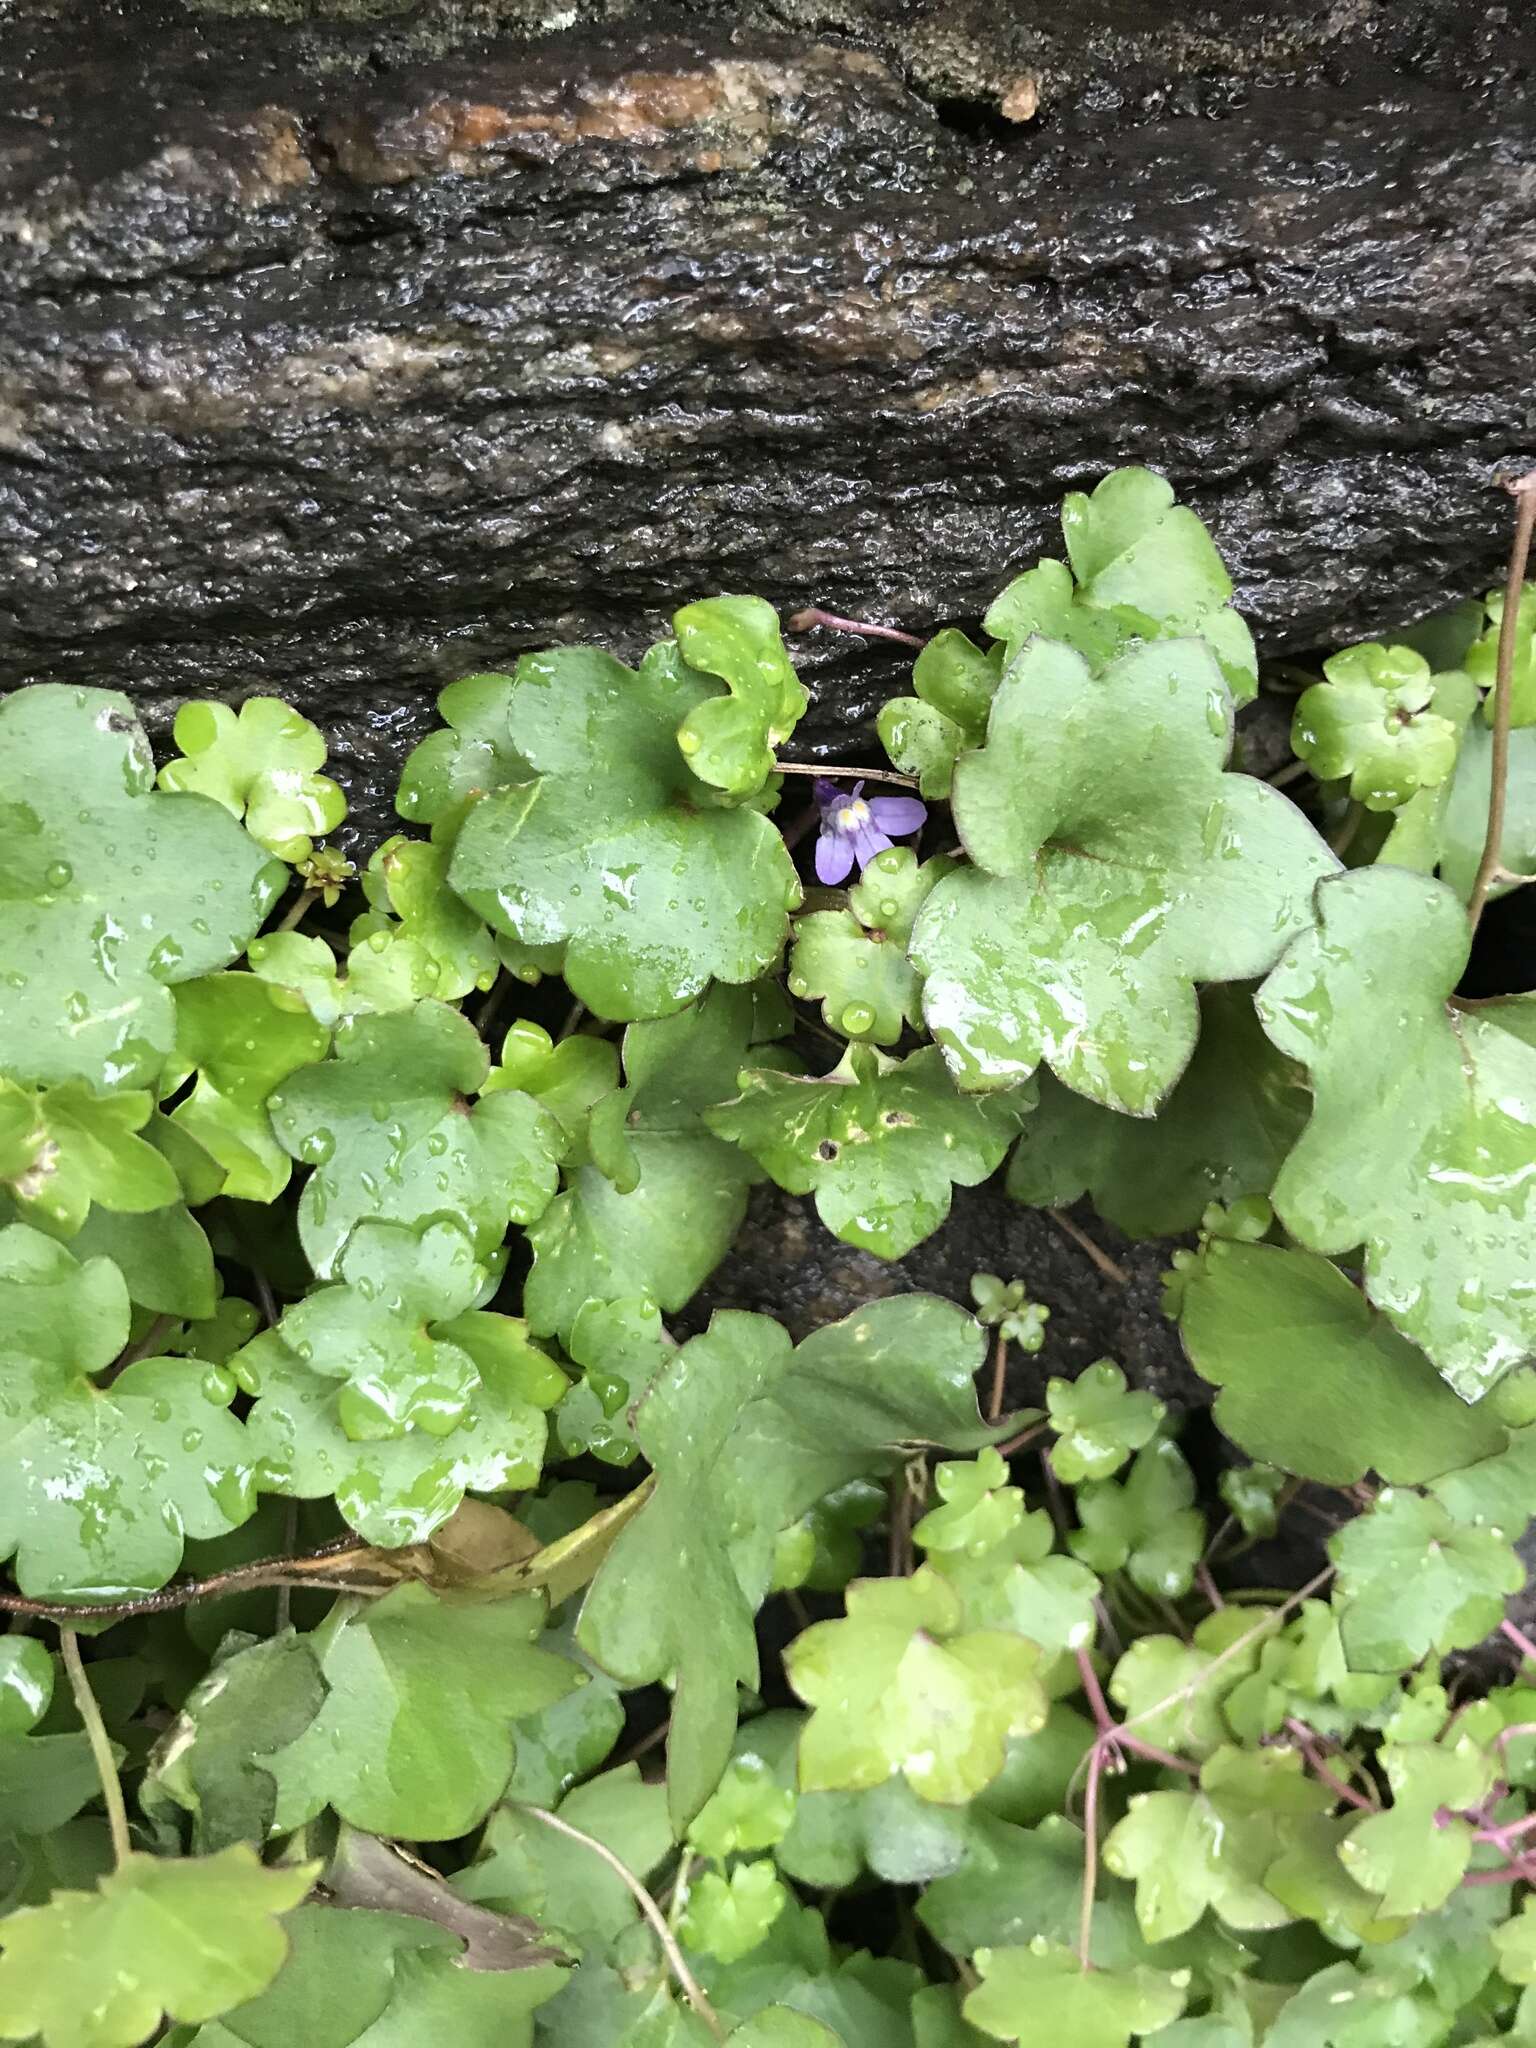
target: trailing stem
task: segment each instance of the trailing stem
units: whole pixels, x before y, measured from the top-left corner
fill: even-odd
[[[1516,500],[1516,523],[1506,582],[1497,653],[1487,832],[1468,907],[1468,922],[1475,934],[1490,891],[1502,874],[1501,855],[1506,811],[1514,661],[1520,602],[1536,519],[1536,474],[1536,469],[1505,485]]]
[[[80,1656],[77,1633],[65,1627],[59,1632],[62,1658],[100,1780],[116,1866],[121,1868],[132,1852],[126,1809],[109,1737]]]
[[[598,1840],[545,1809],[520,1803],[516,1810],[577,1842],[602,1860],[625,1885],[656,1936],[672,1972],[687,2001],[716,2040],[726,2039],[724,2026],[689,1967],[673,1933],[651,1894],[613,1852]]]

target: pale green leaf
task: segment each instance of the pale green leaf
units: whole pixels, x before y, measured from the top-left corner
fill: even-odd
[[[335,829],[346,816],[346,797],[335,782],[317,772],[326,763],[326,741],[314,725],[279,699],[259,696],[248,699],[237,710],[216,700],[198,699],[181,706],[172,729],[180,754],[161,768],[158,779],[161,790],[197,792],[211,798],[244,823],[254,839],[283,860],[300,863],[312,854],[312,839]]]

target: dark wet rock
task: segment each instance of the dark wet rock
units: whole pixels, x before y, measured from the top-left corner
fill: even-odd
[[[973,617],[1008,574],[1055,544],[1058,497],[1121,461],[1162,467],[1212,522],[1266,646],[1299,648],[1386,626],[1493,580],[1507,515],[1489,477],[1536,452],[1530,408],[1536,305],[1536,24],[1516,10],[1422,0],[1005,7],[992,0],[582,0],[557,12],[531,0],[0,0],[0,686],[50,676],[124,685],[159,723],[186,693],[281,690],[327,726],[368,836],[386,829],[393,772],[443,680],[548,641],[592,634],[633,652],[691,595],[735,587],[924,627]],[[845,643],[806,649],[818,697],[803,746],[854,758],[901,662]]]

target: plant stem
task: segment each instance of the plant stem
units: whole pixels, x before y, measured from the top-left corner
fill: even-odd
[[[1524,1660],[1536,1667],[1536,1646],[1527,1635],[1514,1624],[1505,1619],[1499,1623],[1500,1631],[1520,1652]]]
[[[829,778],[858,778],[881,781],[912,788],[919,786],[917,777],[878,767],[822,764],[799,764],[775,760],[773,773]]]
[[[1084,1872],[1082,1884],[1077,1951],[1081,1969],[1086,1972],[1092,1968],[1090,1960],[1093,1910],[1096,1890],[1098,1859],[1098,1805],[1103,1755],[1102,1746],[1096,1742],[1090,1755],[1084,1798]]]
[[[1050,1208],[1046,1212],[1056,1226],[1085,1252],[1103,1275],[1122,1288],[1130,1285],[1130,1276],[1125,1269],[1099,1247],[1090,1236],[1059,1208]]]
[[[1378,1804],[1359,1793],[1339,1779],[1324,1762],[1315,1744],[1313,1731],[1295,1717],[1288,1717],[1285,1725],[1305,1763],[1312,1774],[1344,1803],[1366,1812],[1379,1812]]]
[[[994,1341],[993,1370],[987,1420],[994,1423],[999,1420],[1003,1409],[1005,1394],[1006,1363],[1008,1343],[1003,1327],[999,1326]]]
[[[601,1859],[625,1885],[657,1937],[671,1969],[687,2001],[717,2041],[726,2039],[724,2026],[689,1967],[674,1936],[655,1900],[625,1864],[604,1844],[543,1808],[518,1802],[515,1809],[579,1843]]]
[[[833,630],[889,640],[920,649],[926,644],[922,639],[899,629],[864,621],[849,619],[818,607],[808,607],[796,613],[786,622],[788,631],[796,633],[806,632],[818,626]]]
[[[1516,527],[1509,560],[1497,653],[1487,832],[1467,911],[1470,929],[1474,935],[1499,869],[1507,799],[1509,743],[1512,711],[1513,672],[1519,608],[1536,517],[1536,470],[1505,485],[1516,499]]]
[[[75,1621],[116,1620],[173,1610],[201,1600],[249,1588],[283,1583],[328,1586],[336,1584],[336,1574],[369,1567],[377,1561],[380,1553],[348,1536],[307,1554],[258,1560],[204,1578],[171,1584],[145,1595],[114,1602],[72,1603],[32,1599],[25,1595],[0,1592],[0,1611],[56,1621],[66,1626]],[[355,1592],[388,1590],[384,1585],[373,1588],[352,1584],[343,1589]],[[391,1574],[391,1583],[399,1583],[397,1574]]]
[[[116,1867],[122,1868],[132,1852],[126,1809],[109,1738],[80,1656],[76,1631],[66,1627],[59,1632],[62,1658],[100,1779]]]
[[[302,920],[321,892],[316,888],[305,888],[294,901],[277,925],[273,928],[275,933],[284,933],[294,929]]]

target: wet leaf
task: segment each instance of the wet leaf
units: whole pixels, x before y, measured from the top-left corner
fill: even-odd
[[[724,595],[688,604],[674,614],[673,626],[680,655],[691,669],[724,682],[730,695],[707,697],[687,712],[678,727],[677,742],[686,764],[700,780],[735,798],[749,798],[761,790],[773,767],[773,750],[794,730],[808,699],[784,648],[776,612],[760,598]]]
[[[1004,1631],[966,1631],[962,1603],[943,1578],[925,1565],[908,1580],[860,1580],[848,1587],[846,1619],[815,1623],[798,1636],[785,1655],[786,1671],[795,1692],[814,1709],[799,1742],[799,1782],[804,1791],[868,1789],[899,1773],[922,1798],[955,1805],[971,1799],[1002,1771],[1007,1736],[1032,1733],[1046,1721],[1046,1700],[1035,1673],[1040,1654],[1036,1645]]]
[[[1499,1624],[1506,1597],[1524,1584],[1525,1568],[1499,1529],[1459,1524],[1439,1501],[1396,1489],[1386,1489],[1366,1513],[1345,1524],[1328,1542],[1338,1570],[1336,1604],[1350,1668],[1367,1673],[1406,1670],[1434,1649],[1444,1653],[1476,1643]],[[1404,1584],[1413,1585],[1413,1601],[1403,1600]]]
[[[1128,2043],[1168,2025],[1184,2010],[1188,1972],[1165,1973],[1148,1968],[1085,1971],[1071,1950],[1039,1937],[1027,1947],[977,1951],[974,1960],[983,1982],[964,1999],[964,2017],[989,2037],[1024,2044],[1038,2037],[1074,2048],[1127,2048]]]
[[[1512,722],[1518,729],[1536,725],[1536,588],[1528,584],[1520,592],[1516,619],[1511,702]],[[1491,592],[1486,599],[1487,626],[1466,652],[1465,663],[1468,675],[1488,692],[1484,706],[1484,720],[1491,726],[1493,719],[1498,646],[1504,614],[1504,593]]]
[[[1067,1538],[1074,1554],[1101,1576],[1124,1570],[1144,1592],[1174,1600],[1188,1591],[1205,1539],[1205,1519],[1194,1503],[1194,1482],[1187,1463],[1175,1443],[1159,1438],[1138,1453],[1124,1482],[1109,1479],[1080,1485],[1075,1499],[1081,1526]]]
[[[260,1334],[239,1355],[239,1366],[258,1392],[247,1433],[265,1488],[306,1499],[333,1496],[342,1515],[367,1541],[387,1547],[423,1541],[458,1509],[467,1491],[494,1493],[536,1482],[548,1432],[543,1412],[557,1400],[565,1380],[513,1319],[478,1310],[459,1311],[473,1266],[463,1255],[467,1241],[452,1223],[429,1225],[425,1236],[441,1253],[439,1276],[398,1266],[399,1248],[415,1239],[398,1225],[361,1225],[355,1269],[350,1243],[343,1266],[377,1289],[371,1298],[352,1284],[322,1291],[288,1312],[284,1325],[312,1354],[307,1362],[279,1331]],[[433,1300],[444,1308],[444,1319],[426,1322]]]
[[[208,1854],[244,1841],[261,1845],[269,1835],[276,1807],[276,1790],[263,1759],[297,1739],[319,1713],[326,1693],[309,1639],[288,1633],[223,1654],[189,1695],[152,1755],[140,1797],[147,1812],[169,1800],[193,1816],[192,1845],[197,1854]]]
[[[135,1854],[101,1882],[96,1893],[57,1891],[46,1906],[14,1912],[0,1924],[0,2032],[13,2040],[39,2036],[47,2048],[132,2048],[156,2032],[163,2016],[192,2023],[210,2019],[262,1991],[282,1967],[289,1945],[278,1919],[302,1900],[320,1866],[263,1869],[249,1846],[241,1845],[204,1859],[156,1858]]]
[[[1361,1888],[1379,1900],[1382,1914],[1404,1916],[1431,1911],[1444,1903],[1462,1881],[1471,1861],[1475,1828],[1460,1810],[1478,1808],[1492,1790],[1495,1774],[1493,1759],[1464,1737],[1451,1743],[1388,1744],[1384,1752],[1385,1771],[1393,1797],[1389,1811],[1361,1816],[1339,1847],[1340,1861]]]
[[[398,933],[375,932],[351,947],[345,977],[340,976],[335,955],[324,940],[296,932],[279,932],[254,939],[246,952],[249,969],[274,990],[280,1007],[307,1011],[317,1024],[329,1032],[343,1017],[410,1009],[419,998],[433,993],[436,977],[430,958],[419,945]]]
[[[1039,1105],[1023,1126],[1008,1167],[1008,1193],[1034,1207],[1068,1206],[1088,1192],[1100,1214],[1129,1237],[1171,1236],[1196,1228],[1209,1204],[1268,1192],[1307,1115],[1308,1098],[1296,1068],[1277,1053],[1260,1028],[1249,989],[1214,987],[1202,993],[1199,1035],[1191,1062],[1154,1118],[1126,1117],[1064,1087],[1049,1074],[1038,1075]]]
[[[709,1133],[700,1111],[737,1093],[737,1074],[751,1048],[782,1035],[787,1025],[781,1009],[759,999],[758,991],[717,988],[677,1016],[631,1026],[623,1038],[626,1088],[616,1101],[618,1140],[605,1160],[607,1171],[586,1163],[527,1233],[535,1255],[523,1302],[531,1325],[539,1334],[567,1333],[585,1302],[648,1299],[665,1313],[678,1308],[696,1292],[728,1248],[740,1224],[756,1169],[740,1151]]]
[[[986,745],[956,767],[955,821],[976,866],[941,881],[921,913],[911,941],[929,1028],[964,1087],[995,1089],[1025,1079],[1042,1059],[1075,1091],[1130,1114],[1151,1115],[1169,1093],[1193,1053],[1198,1027],[1195,984],[1262,973],[1309,917],[1312,885],[1335,861],[1298,812],[1269,786],[1222,772],[1230,742],[1231,702],[1207,650],[1186,642],[1141,646],[1098,676],[1070,649],[1037,641],[1011,665],[994,700]]]
[[[1339,1255],[1364,1245],[1365,1291],[1407,1337],[1420,1346],[1463,1400],[1474,1400],[1536,1347],[1536,1288],[1529,1279],[1529,1170],[1536,1119],[1536,1052],[1478,1012],[1446,1007],[1467,958],[1468,934],[1463,909],[1449,888],[1399,870],[1376,867],[1331,879],[1317,891],[1318,928],[1297,940],[1259,994],[1260,1019],[1273,1042],[1312,1072],[1314,1114],[1275,1181],[1273,1206],[1294,1237],[1311,1251]]]
[[[54,1660],[39,1640],[13,1634],[0,1639],[0,1814],[6,1831],[13,1835],[49,1834],[65,1825],[99,1790],[99,1777],[84,1733],[37,1735],[30,1732],[48,1709],[54,1690]]]
[[[1051,1426],[1058,1436],[1049,1456],[1058,1478],[1070,1485],[1111,1478],[1132,1455],[1152,1440],[1164,1415],[1163,1403],[1143,1389],[1129,1390],[1125,1375],[1111,1360],[1102,1360],[1085,1368],[1072,1382],[1054,1377],[1047,1384],[1047,1404]]]
[[[562,1139],[553,1119],[533,1099],[516,1091],[495,1092],[471,1106],[467,1098],[483,1087],[490,1069],[487,1052],[468,1020],[441,1003],[425,1000],[406,1013],[349,1019],[337,1027],[334,1058],[296,1073],[267,1104],[280,1141],[295,1158],[314,1167],[298,1207],[300,1238],[319,1278],[331,1278],[350,1230],[365,1217],[414,1224],[438,1215],[453,1216],[470,1232],[482,1258],[500,1245],[509,1219],[529,1222],[543,1212],[555,1190]]]
[[[1348,780],[1351,797],[1371,811],[1395,810],[1422,789],[1445,783],[1455,766],[1458,748],[1458,724],[1435,709],[1436,681],[1424,656],[1411,649],[1372,642],[1351,647],[1323,661],[1325,682],[1311,686],[1298,700],[1292,734],[1294,752],[1324,781]]]
[[[837,1069],[818,1080],[747,1068],[740,1075],[740,1099],[704,1113],[709,1129],[741,1147],[791,1194],[815,1193],[820,1220],[838,1237],[887,1259],[900,1258],[940,1226],[949,1211],[953,1185],[974,1186],[994,1171],[1033,1102],[1032,1090],[977,1099],[957,1094],[936,1047],[924,1047],[897,1063],[870,1048],[851,1046]]]
[[[154,1357],[130,1366],[104,1388],[93,1377],[114,1361],[129,1337],[129,1297],[117,1267],[100,1257],[80,1264],[66,1248],[21,1224],[0,1231],[0,1350],[6,1360],[0,1402],[0,1558],[14,1555],[21,1590],[37,1598],[107,1600],[160,1587],[180,1566],[184,1538],[220,1535],[247,1520],[254,1506],[253,1454],[242,1424],[205,1393],[198,1370],[181,1361]]]
[[[889,1046],[899,1039],[905,1022],[917,1022],[920,984],[904,950],[918,910],[936,883],[954,864],[938,856],[920,866],[910,847],[891,847],[877,854],[848,893],[847,909],[811,912],[797,919],[788,973],[791,992],[798,997],[820,1001],[827,1026],[844,1036]]]
[[[14,691],[0,706],[0,902],[0,1035],[7,1075],[23,1083],[78,1081],[103,1091],[152,1085],[174,1040],[172,985],[228,964],[254,935],[283,882],[284,873],[232,819],[206,800],[156,791],[150,750],[127,698],[113,692],[41,684]]]
[[[913,664],[914,697],[890,699],[878,712],[877,731],[895,767],[916,776],[923,797],[948,798],[956,756],[964,748],[979,744],[985,732],[988,712],[1000,675],[1004,650],[1000,647],[984,652],[957,629],[945,629],[927,642]],[[988,630],[1007,638],[992,621],[1009,594],[1005,593],[988,615]],[[1071,576],[1056,563],[1042,564],[1041,571],[1060,571],[1071,591]]]
[[[707,800],[676,747],[677,728],[712,694],[703,680],[650,664],[637,674],[596,649],[565,649],[520,660],[511,697],[511,737],[534,777],[478,802],[464,824],[450,871],[452,886],[488,923],[526,944],[563,947],[562,970],[573,993],[599,1016],[626,1020],[668,1014],[702,992],[711,979],[750,983],[777,959],[800,888],[780,834],[757,809],[724,809]]]
[[[438,696],[438,709],[446,728],[431,733],[412,750],[402,771],[397,800],[399,813],[410,821],[432,825],[461,814],[469,802],[509,784],[527,781],[530,769],[512,743],[509,716],[514,683],[512,675],[492,672],[467,675],[448,685]]]
[[[679,1936],[689,1948],[711,1954],[724,1964],[734,1963],[759,1948],[790,1898],[770,1859],[740,1862],[726,1875],[708,1871],[688,1886],[686,1910],[678,1926]]]
[[[1335,1486],[1349,1485],[1373,1469],[1390,1482],[1417,1483],[1498,1452],[1504,1432],[1485,1406],[1469,1408],[1452,1393],[1421,1352],[1395,1331],[1335,1265],[1306,1252],[1212,1239],[1184,1274],[1180,1330],[1195,1370],[1221,1388],[1215,1411],[1219,1427],[1251,1456],[1305,1478]]]
[[[426,993],[451,1001],[475,989],[489,989],[501,965],[492,938],[480,918],[446,884],[453,847],[452,839],[421,841],[398,835],[386,840],[370,859],[363,886],[376,911],[392,912],[400,924],[389,928],[390,946],[401,937],[429,961],[432,975]],[[353,936],[354,949],[365,931],[355,925]]]
[[[455,1838],[479,1823],[499,1796],[513,1767],[512,1721],[561,1697],[582,1682],[578,1666],[535,1647],[542,1625],[541,1603],[531,1598],[481,1605],[448,1604],[420,1585],[408,1584],[352,1615],[341,1608],[315,1639],[327,1696],[319,1714],[301,1736],[263,1762],[277,1783],[277,1828],[291,1830],[330,1805],[343,1819],[368,1832],[428,1841]]]
[[[223,1192],[235,1198],[274,1201],[287,1185],[292,1166],[273,1130],[266,1104],[279,1086],[300,1069],[325,1059],[331,1035],[309,1015],[285,1005],[278,992],[253,974],[224,973],[204,977],[176,989],[177,1040],[161,1082],[161,1095],[169,1095],[195,1074],[194,1090],[170,1112],[172,1121],[198,1143],[225,1170]]]
[[[155,1105],[148,1091],[126,1091],[104,1096],[75,1081],[40,1090],[25,1090],[0,1078],[0,1121],[19,1134],[18,1149],[9,1162],[0,1161],[0,1192],[10,1194],[18,1217],[63,1238],[76,1236],[93,1202],[113,1211],[143,1213],[178,1201],[180,1190],[174,1169],[155,1147],[139,1136]]]
[[[317,727],[279,699],[254,696],[235,709],[219,701],[200,699],[185,703],[175,716],[174,740],[181,753],[161,768],[157,782],[162,790],[198,792],[219,803],[236,818],[243,818],[250,834],[270,852],[292,863],[309,858],[313,839],[335,829],[346,816],[346,800],[338,784],[317,772],[326,763],[327,745]]]

